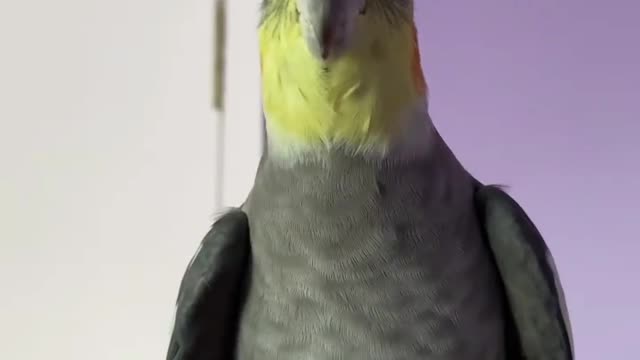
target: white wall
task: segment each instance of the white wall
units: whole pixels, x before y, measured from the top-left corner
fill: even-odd
[[[213,218],[215,114],[211,110],[212,1],[192,0],[26,0],[0,2],[0,283],[0,359],[129,360],[164,359],[178,283],[188,261]],[[238,118],[228,128],[227,156],[236,160],[227,162],[227,205],[242,200],[250,184],[259,152],[257,93],[257,63],[251,42],[257,14],[245,1],[231,0],[231,65],[229,118]],[[240,129],[244,129],[246,145],[241,146]]]
[[[228,105],[226,118],[225,185],[225,192],[223,198],[223,205],[228,206],[238,205],[243,202],[248,191],[253,184],[256,169],[262,149],[262,126],[260,118],[259,60],[257,36],[257,28],[259,20],[259,8],[260,0],[227,0],[229,15],[228,23],[229,39],[227,43],[228,63],[227,95]]]

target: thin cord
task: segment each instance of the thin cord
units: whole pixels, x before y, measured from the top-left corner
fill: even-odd
[[[216,211],[222,208],[224,201],[225,136],[226,128],[225,123],[226,119],[225,106],[225,84],[226,38],[226,0],[215,0],[214,11],[214,52],[213,57],[214,61],[213,82],[213,97],[212,105],[217,114],[215,147],[216,161],[214,188],[214,207]]]

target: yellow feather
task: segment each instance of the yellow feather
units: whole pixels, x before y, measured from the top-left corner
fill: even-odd
[[[346,144],[358,148],[383,145],[407,124],[406,113],[424,94],[416,87],[414,27],[411,23],[390,25],[383,20],[364,16],[359,21],[352,48],[343,56],[333,62],[327,70],[322,63],[313,57],[308,50],[295,16],[295,9],[292,4],[284,16],[267,18],[260,27],[259,33],[262,73],[263,106],[270,130],[298,143],[311,146],[322,145]]]

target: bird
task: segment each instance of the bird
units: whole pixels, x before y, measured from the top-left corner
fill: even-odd
[[[263,0],[258,31],[263,114],[266,120],[267,144],[259,162],[252,187],[243,203],[225,212],[212,225],[186,269],[179,286],[174,319],[166,360],[419,360],[574,360],[571,325],[562,283],[549,247],[523,207],[501,186],[482,183],[466,169],[438,131],[429,113],[429,91],[422,67],[412,0]]]

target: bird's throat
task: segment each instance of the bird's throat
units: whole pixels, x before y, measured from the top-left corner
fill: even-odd
[[[382,24],[366,23],[354,40],[354,45],[347,53],[330,63],[322,63],[311,55],[295,20],[270,20],[263,23],[260,29],[260,42],[263,104],[270,146],[276,146],[280,148],[309,150],[345,146],[357,151],[368,151],[386,147],[410,122],[414,107],[423,105],[426,87],[421,68],[414,24],[402,24],[390,29]]]

